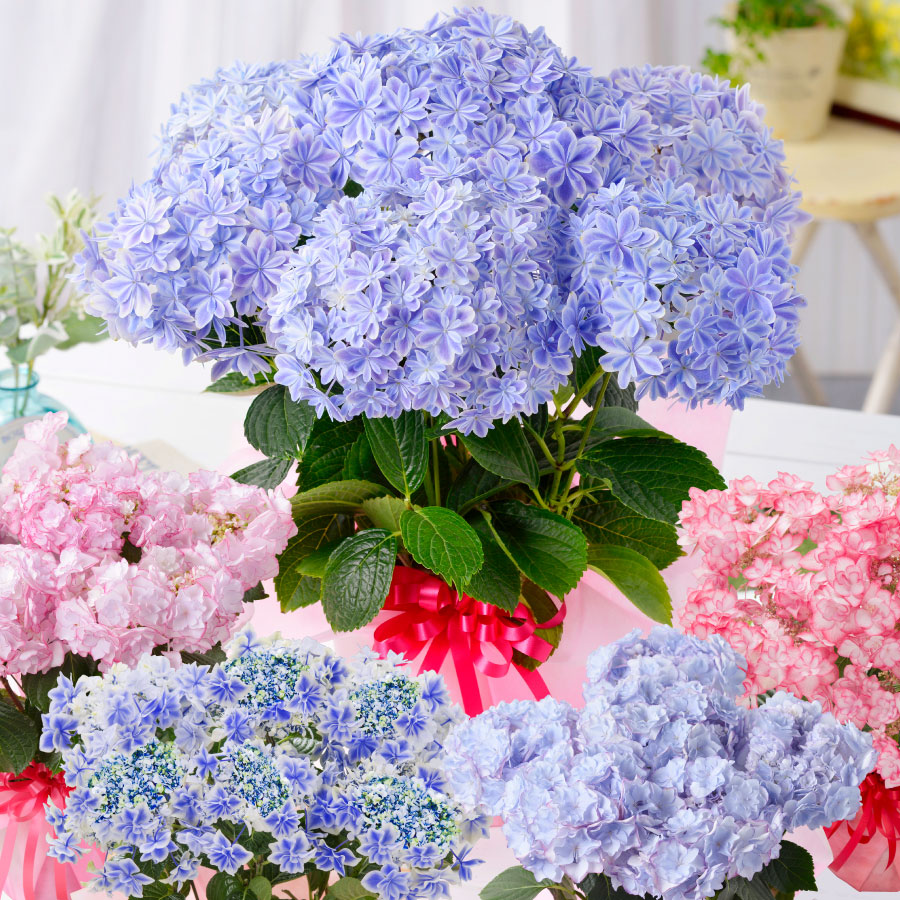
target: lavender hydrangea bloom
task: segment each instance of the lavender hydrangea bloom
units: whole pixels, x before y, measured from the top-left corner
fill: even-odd
[[[80,261],[79,282],[114,336],[214,360],[213,374],[271,372],[298,399],[339,421],[359,414],[396,416],[410,408],[449,414],[460,431],[484,434],[494,421],[533,412],[571,374],[574,355],[599,346],[606,369],[644,394],[739,406],[769,382],[780,380],[796,344],[798,296],[787,243],[801,218],[782,155],[747,92],[685,69],[622,69],[598,78],[561,53],[540,29],[532,33],[509,18],[468,9],[432,21],[423,29],[338,41],[327,57],[224,69],[185,93],[166,122],[153,178],[135,188],[90,239]]]
[[[55,832],[49,852],[64,861],[76,861],[84,842],[101,846],[107,859],[94,884],[140,897],[148,878],[139,873],[137,862],[158,862],[163,880],[178,886],[195,877],[200,860],[232,875],[258,856],[289,874],[300,873],[311,860],[323,872],[357,866],[372,891],[388,900],[446,895],[448,884],[470,877],[470,845],[486,831],[486,819],[450,790],[438,756],[449,731],[462,717],[437,675],[407,676],[398,659],[382,660],[365,651],[347,663],[313,641],[257,640],[247,633],[234,641],[229,660],[212,668],[195,665],[173,668],[165,657],[144,656],[135,669],[118,664],[103,676],[82,678],[73,686],[64,676],[52,695],[49,715],[64,738],[77,737],[76,746],[62,751],[71,793],[64,811],[48,807],[48,819]]]
[[[668,900],[701,900],[714,894],[731,876],[751,877],[778,854],[783,835],[799,827],[817,828],[856,814],[860,803],[859,785],[876,761],[870,737],[850,725],[841,725],[819,706],[780,692],[759,708],[747,709],[734,700],[742,694],[742,658],[717,636],[706,642],[659,625],[645,638],[637,631],[591,655],[588,662],[584,710],[556,701],[502,703],[457,728],[446,743],[445,762],[454,792],[504,820],[504,835],[522,864],[539,878],[583,880],[588,873],[604,872],[615,885],[636,896],[648,894]]]

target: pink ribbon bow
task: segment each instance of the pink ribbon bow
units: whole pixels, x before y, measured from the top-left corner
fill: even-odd
[[[513,661],[513,651],[517,650],[541,662],[546,661],[554,647],[536,632],[558,626],[565,619],[565,603],[551,620],[537,623],[530,609],[522,603],[511,613],[452,590],[445,582],[425,571],[398,566],[394,572],[390,591],[384,605],[384,610],[398,614],[376,627],[374,649],[382,655],[390,651],[402,653],[411,661],[426,651],[418,671],[439,671],[448,654],[452,656],[466,713],[472,717],[485,710],[478,684],[477,671],[491,678],[502,678],[514,667],[537,699],[549,696],[549,690],[542,676]],[[489,658],[489,647],[500,656],[499,660]]]
[[[51,830],[44,817],[44,805],[51,800],[62,809],[71,790],[66,784],[62,774],[53,774],[43,763],[31,762],[20,774],[0,773],[0,816],[7,816],[7,823],[0,858],[0,888],[6,887],[19,828],[26,828],[26,838],[22,877],[25,900],[35,900],[35,865],[41,840],[42,864],[46,856],[46,837]],[[68,896],[66,872],[66,864],[53,860],[56,898],[63,900]]]
[[[881,776],[873,772],[868,775],[861,785],[862,805],[859,814],[851,821],[839,821],[826,828],[825,832],[830,842],[833,835],[846,828],[847,840],[829,867],[839,877],[843,877],[841,872],[858,848],[875,840],[872,849],[875,859],[882,858],[885,845],[888,851],[885,872],[890,868],[895,858],[900,836],[900,788],[887,788]]]

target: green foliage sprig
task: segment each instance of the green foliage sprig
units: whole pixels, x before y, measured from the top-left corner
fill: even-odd
[[[69,279],[73,269],[73,258],[83,247],[81,232],[91,227],[96,218],[95,200],[86,198],[74,190],[65,199],[50,195],[48,202],[55,219],[52,231],[37,236],[36,246],[28,247],[18,241],[14,229],[0,229],[0,344],[5,346],[9,360],[15,365],[27,365],[29,382],[35,358],[52,348],[67,349],[80,343],[102,339],[103,320],[84,314],[82,298]]]

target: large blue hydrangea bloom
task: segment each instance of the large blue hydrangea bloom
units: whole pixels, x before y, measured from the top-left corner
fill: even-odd
[[[543,33],[480,10],[464,10],[432,21],[423,30],[338,40],[328,55],[258,66],[236,65],[195,86],[172,109],[152,178],[133,189],[89,242],[78,279],[113,336],[215,360],[213,378],[233,370],[249,375],[277,366],[276,381],[333,418],[396,415],[409,408],[449,414],[460,431],[484,434],[493,421],[536,411],[567,378],[584,347],[601,347],[604,367],[644,394],[739,405],[781,376],[796,345],[797,308],[804,302],[795,289],[787,242],[801,218],[781,152],[746,91],[682,68],[623,69],[598,78],[563,54]]]
[[[667,900],[701,900],[711,896],[732,876],[750,878],[778,855],[784,835],[801,826],[816,828],[856,815],[860,804],[859,786],[876,759],[870,736],[822,711],[821,707],[780,691],[756,709],[739,706],[745,662],[720,636],[704,641],[659,625],[645,638],[637,631],[594,653],[588,661],[583,710],[551,698],[500,704],[458,727],[447,742],[444,763],[458,798],[504,819],[504,833],[513,852],[538,879],[582,881],[589,873],[604,872],[616,886],[635,896],[649,895]]]

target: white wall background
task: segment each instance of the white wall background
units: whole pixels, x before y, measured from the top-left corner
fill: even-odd
[[[325,47],[330,37],[344,31],[386,31],[402,25],[419,25],[454,1],[416,0],[0,0],[0,225],[16,224],[26,238],[48,222],[41,200],[48,191],[64,192],[73,186],[102,195],[101,209],[106,211],[131,182],[146,177],[157,130],[183,88],[237,58],[249,61],[283,58]],[[721,7],[721,0],[483,0],[487,8],[515,16],[531,28],[543,24],[556,43],[599,71],[642,62],[697,64],[705,45],[718,39],[708,20]],[[823,373],[869,373],[895,317],[891,301],[849,232],[836,225],[826,227],[808,256],[800,283],[811,304],[804,314],[802,335],[815,367]],[[893,221],[885,231],[890,244],[900,255],[900,223]]]

